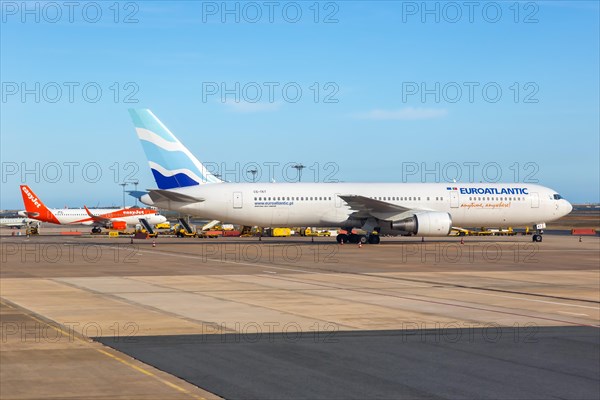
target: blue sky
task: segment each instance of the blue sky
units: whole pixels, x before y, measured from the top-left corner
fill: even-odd
[[[139,180],[139,189],[156,187],[126,109],[131,107],[150,108],[196,156],[214,167],[225,167],[228,180],[248,181],[246,170],[256,162],[261,168],[261,180],[268,181],[268,163],[276,163],[274,180],[291,179],[290,162],[314,167],[303,171],[303,181],[330,178],[346,181],[429,182],[455,176],[458,164],[462,181],[491,181],[501,172],[501,181],[532,179],[553,188],[573,202],[599,202],[599,2],[476,2],[471,11],[463,3],[429,2],[425,10],[422,2],[366,1],[305,2],[275,2],[272,10],[263,2],[227,2],[228,14],[220,2],[170,1],[120,2],[118,15],[113,2],[78,3],[72,12],[61,3],[31,2],[28,14],[20,2],[2,2],[1,45],[1,144],[2,172],[0,208],[22,208],[18,185],[26,182],[51,207],[122,203],[122,179]]]

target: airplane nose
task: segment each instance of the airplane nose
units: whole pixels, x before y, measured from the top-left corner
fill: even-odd
[[[573,207],[571,203],[565,200],[566,206],[566,213],[565,215],[570,213],[573,209]]]

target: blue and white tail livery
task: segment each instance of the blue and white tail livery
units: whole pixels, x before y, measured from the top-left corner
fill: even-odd
[[[159,189],[169,189],[193,186],[209,183],[221,183],[222,181],[207,170],[204,166],[169,130],[149,109],[130,109],[129,111],[154,177]]]

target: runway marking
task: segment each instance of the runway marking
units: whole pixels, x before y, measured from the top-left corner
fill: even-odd
[[[598,310],[598,307],[587,306],[579,305],[564,303],[549,301],[530,299],[522,297],[506,296],[488,293],[484,293],[477,291],[472,291],[462,290],[451,288],[441,288],[439,289],[450,291],[454,291],[488,296],[505,298],[525,301],[551,304],[560,305],[571,307],[585,308],[588,309]],[[582,315],[587,315],[586,313]]]
[[[171,382],[165,380],[156,375],[150,371],[131,363],[126,360],[122,358],[109,353],[102,349],[95,349],[99,352],[129,367],[146,375],[151,377],[168,386],[172,388],[193,398],[200,400],[207,400],[203,397],[192,393],[186,389],[179,386]]]
[[[559,313],[572,315],[581,316],[589,316],[588,314],[580,313],[576,313],[565,311],[556,311]]]
[[[368,277],[380,280],[385,280],[390,278],[367,273],[355,273],[331,271],[323,270],[326,272],[320,271],[310,271],[301,269],[264,264],[219,259],[211,258],[206,258],[200,255],[184,254],[165,251],[149,250],[145,250],[149,253],[153,253],[191,259],[205,259],[203,260],[229,264],[242,265],[257,267],[268,268],[282,270],[301,273],[318,275],[331,274],[342,274],[345,276],[355,278],[363,278]],[[426,288],[431,286],[427,285],[413,283],[399,282],[395,281],[395,283],[406,286],[415,287],[419,287]],[[108,247],[112,247],[109,244]]]
[[[272,271],[268,271],[267,270],[263,271],[263,272],[271,274],[277,274],[277,272]]]
[[[354,288],[345,288],[330,286],[331,288],[354,291],[385,296],[392,297],[421,302],[425,302],[461,308],[474,309],[484,311],[509,315],[513,315],[569,324],[579,326],[585,326],[600,327],[600,325],[596,325],[562,320],[551,318],[498,310],[480,307],[449,303],[440,301],[430,300],[411,297],[394,295],[382,293],[376,293]],[[210,261],[239,265],[246,265],[250,266],[284,270],[310,274],[324,274],[324,272],[307,271],[299,269],[280,267],[269,265],[254,263],[232,261],[219,259],[207,258],[197,255],[193,255],[151,250],[146,250],[147,252],[152,253],[165,254],[185,258],[196,259],[201,258]],[[346,274],[346,276],[377,277],[377,275],[363,274]],[[419,286],[421,285],[407,284],[407,286]],[[384,277],[378,277],[384,279]],[[521,298],[516,299],[523,300]]]
[[[195,394],[182,387],[179,386],[160,377],[144,368],[131,363],[124,359],[101,349],[93,348],[98,352],[115,360],[135,370],[153,378],[167,386],[198,400],[206,400],[206,398]],[[92,340],[88,341],[81,338],[74,334],[76,332],[69,333],[57,326],[55,326],[29,313],[23,313],[30,318],[53,329],[69,338],[72,338],[78,341],[89,345],[92,343],[97,343],[103,346],[105,346],[100,343]],[[3,305],[10,306],[3,301],[0,301]]]
[[[5,301],[0,300],[0,303],[4,306],[10,309],[15,309],[15,307],[13,307],[13,306],[9,304],[4,302]]]
[[[445,301],[428,299],[424,299],[393,294],[381,292],[374,292],[358,288],[350,288],[338,287],[330,285],[313,283],[314,285],[332,288],[334,289],[351,291],[395,298],[427,303],[445,305],[445,306],[471,309],[495,313],[532,318],[549,321],[559,322],[579,326],[583,326],[600,327],[600,325],[594,325],[545,317],[541,316],[536,316],[509,311],[505,311],[497,309],[486,308],[479,305],[470,305],[453,303]],[[293,279],[280,277],[276,279],[290,280],[294,281]],[[456,300],[461,303],[467,303],[464,301]],[[507,308],[499,306],[498,308]],[[415,295],[421,297],[423,296]]]

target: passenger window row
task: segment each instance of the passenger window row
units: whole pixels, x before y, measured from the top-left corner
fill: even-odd
[[[302,196],[296,197],[277,196],[279,197],[254,197],[255,202],[256,201],[311,201],[327,201],[327,200],[331,201],[333,197],[324,197],[320,196],[306,197]]]
[[[469,197],[470,202],[471,201],[523,201],[527,199],[524,197]]]

